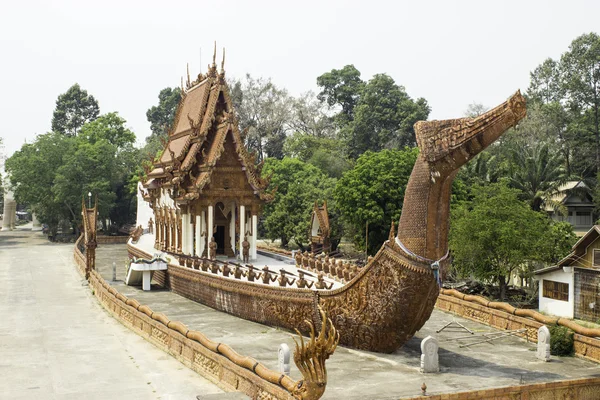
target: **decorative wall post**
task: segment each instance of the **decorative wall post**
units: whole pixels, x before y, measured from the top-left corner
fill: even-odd
[[[538,329],[538,337],[536,357],[541,360],[546,361],[550,361],[550,332],[547,326],[543,325]]]
[[[427,336],[421,343],[421,351],[422,351],[420,368],[421,372],[426,373],[435,373],[439,372],[439,356],[438,354],[439,346],[437,341],[438,340],[431,336]]]
[[[97,247],[96,235],[97,225],[96,221],[97,217],[97,196],[93,208],[85,208],[85,201],[82,197],[82,217],[83,223],[86,254],[86,259],[85,276],[86,280],[89,280],[91,270],[95,269],[95,250]]]

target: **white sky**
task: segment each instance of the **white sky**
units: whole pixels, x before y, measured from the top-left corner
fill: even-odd
[[[432,109],[430,119],[460,118],[470,103],[479,101],[490,108],[503,101],[517,89],[527,90],[530,72],[547,57],[558,58],[574,38],[584,33],[599,30],[600,2],[594,1],[362,1],[193,1],[87,1],[22,1],[0,0],[0,135],[5,141],[5,153],[9,155],[39,134],[49,131],[56,97],[77,82],[100,102],[101,113],[118,111],[137,135],[140,144],[150,132],[145,114],[147,109],[158,102],[157,95],[163,87],[179,85],[187,61],[193,78],[198,72],[200,47],[204,72],[210,60],[215,39],[219,49],[226,47],[226,70],[228,75],[239,77],[248,72],[255,76],[271,77],[276,84],[286,88],[294,95],[309,90],[317,90],[315,78],[324,72],[353,63],[366,80],[376,73],[389,73],[413,98],[426,97]]]

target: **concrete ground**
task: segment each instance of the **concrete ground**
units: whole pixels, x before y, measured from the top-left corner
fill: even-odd
[[[86,399],[196,399],[197,395],[222,393],[220,389],[123,326],[109,315],[98,303],[77,271],[73,261],[73,244],[50,244],[40,232],[32,232],[25,227],[12,231],[0,231],[0,399],[50,399],[55,400]]]
[[[535,356],[535,345],[518,338],[512,337],[464,348],[458,346],[474,340],[448,340],[470,334],[464,332],[452,331],[434,332],[453,319],[453,315],[434,310],[432,317],[418,333],[404,347],[392,354],[379,354],[339,347],[327,363],[329,382],[323,399],[395,399],[419,395],[422,382],[427,384],[429,394],[445,393],[587,377],[600,376],[600,365],[576,357],[553,357],[551,362],[538,361]],[[153,310],[165,313],[170,319],[181,321],[191,329],[199,330],[213,340],[226,343],[242,354],[254,357],[272,369],[277,369],[277,351],[280,343],[287,343],[293,350],[294,344],[291,333],[251,322],[215,310],[154,286],[153,291],[144,292],[137,288],[124,285],[125,263],[118,266],[117,282],[110,282],[122,293],[150,306]],[[440,340],[440,358],[441,372],[436,374],[423,374],[419,372],[420,362],[420,341],[430,334]],[[109,281],[112,277],[112,260],[126,260],[126,249],[124,245],[100,246],[97,250],[97,265],[102,275]],[[460,318],[455,319],[477,333],[498,331],[485,325]],[[293,364],[291,374],[294,379],[302,378],[299,372]]]

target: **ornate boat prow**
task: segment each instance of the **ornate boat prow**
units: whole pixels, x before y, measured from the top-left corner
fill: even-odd
[[[518,91],[507,101],[478,117],[439,121],[416,122],[415,129],[421,152],[416,162],[407,186],[397,235],[384,243],[376,255],[350,283],[336,290],[320,293],[319,302],[328,313],[341,334],[340,343],[362,349],[381,352],[392,352],[399,348],[419,330],[431,315],[439,292],[439,269],[446,267],[448,260],[448,225],[451,188],[452,182],[459,168],[501,136],[507,129],[517,124],[526,114],[524,97]]]

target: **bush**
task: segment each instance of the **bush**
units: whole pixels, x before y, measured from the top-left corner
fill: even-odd
[[[550,352],[552,355],[563,356],[569,356],[573,354],[574,349],[573,345],[574,341],[574,332],[567,327],[559,326],[551,326],[549,330],[550,330]]]

